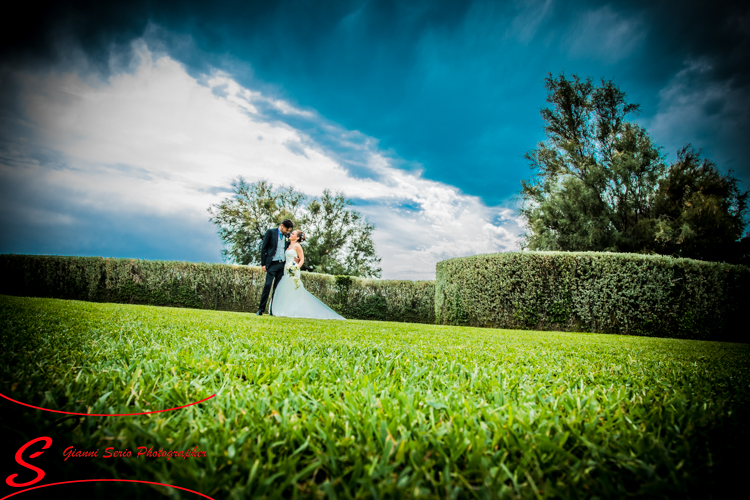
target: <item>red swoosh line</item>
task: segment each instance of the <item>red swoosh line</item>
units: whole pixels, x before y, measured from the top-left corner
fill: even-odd
[[[171,488],[179,489],[193,493],[210,500],[214,500],[213,498],[199,492],[182,487],[161,483],[141,480],[121,479],[88,479],[84,480],[77,480],[54,483],[36,486],[22,490],[14,492],[0,499],[0,500],[4,500],[21,493],[28,491],[51,486],[74,483],[95,482],[123,482],[140,483],[164,486]],[[169,410],[161,410],[165,412]]]
[[[38,410],[71,415],[90,416],[127,416],[144,415],[170,411],[181,409],[187,407],[201,403],[215,397],[215,394],[201,400],[181,406],[173,408],[139,413],[113,414],[102,414],[80,413],[69,412],[38,407],[12,399],[0,393],[0,396],[12,402]],[[157,485],[161,483],[153,483]]]

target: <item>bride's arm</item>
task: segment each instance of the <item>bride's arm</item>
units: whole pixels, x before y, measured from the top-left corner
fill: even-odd
[[[300,269],[303,266],[304,262],[304,254],[301,245],[298,244],[295,249],[299,260],[297,265]]]

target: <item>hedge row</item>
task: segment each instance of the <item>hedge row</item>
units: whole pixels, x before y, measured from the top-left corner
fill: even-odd
[[[258,267],[217,264],[90,257],[20,255],[0,255],[0,294],[23,296],[58,298],[100,302],[110,302],[253,312],[257,311],[266,274]],[[307,289],[346,318],[435,323],[434,281],[372,280],[302,272],[302,279]]]
[[[373,280],[309,273],[301,273],[307,289],[346,318],[544,330],[582,331],[696,339],[748,341],[744,308],[750,293],[750,269],[746,267],[659,256],[589,252],[524,252],[481,255],[452,259],[437,264],[437,281]],[[0,255],[0,294],[253,312],[257,309],[266,275],[260,268],[234,265],[87,257]]]
[[[437,264],[435,308],[438,323],[521,329],[580,331],[697,339],[748,341],[746,315],[747,299],[750,295],[750,271],[748,267],[659,256],[597,252],[521,252],[481,255],[446,260]]]

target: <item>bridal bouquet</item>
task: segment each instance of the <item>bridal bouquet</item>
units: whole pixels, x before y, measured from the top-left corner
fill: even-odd
[[[300,279],[299,276],[299,271],[296,265],[286,268],[286,272],[293,281],[295,285],[295,289],[299,289],[299,288],[302,284]]]

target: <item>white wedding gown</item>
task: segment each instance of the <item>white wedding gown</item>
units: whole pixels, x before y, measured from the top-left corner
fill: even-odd
[[[334,319],[342,320],[346,319],[338,314],[305,289],[300,278],[300,270],[293,259],[298,256],[294,249],[286,249],[285,258],[284,274],[277,287],[272,302],[271,311],[274,316],[300,318],[325,319]]]

